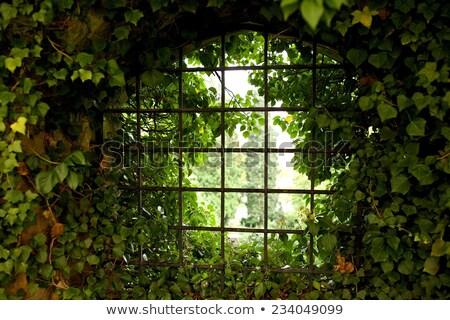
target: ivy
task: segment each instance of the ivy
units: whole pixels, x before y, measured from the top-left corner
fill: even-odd
[[[450,198],[448,177],[450,173],[449,70],[447,22],[450,8],[445,1],[396,0],[392,3],[370,1],[362,7],[345,0],[288,0],[245,3],[231,0],[187,1],[133,1],[116,0],[92,3],[70,1],[25,3],[0,3],[0,218],[0,298],[49,298],[46,286],[60,299],[169,299],[251,298],[264,299],[375,299],[448,299],[450,243],[448,237]],[[240,247],[226,247],[233,253],[226,263],[224,291],[220,287],[220,272],[189,267],[149,269],[143,273],[123,259],[136,256],[138,244],[173,263],[178,253],[176,236],[168,227],[169,212],[179,204],[177,195],[149,192],[145,206],[151,219],[136,215],[136,194],[117,189],[119,181],[135,179],[133,170],[109,170],[107,159],[100,158],[95,135],[103,125],[100,115],[105,108],[122,107],[133,94],[135,77],[139,74],[150,98],[146,102],[157,108],[178,105],[177,82],[158,69],[173,64],[179,46],[204,34],[204,27],[196,15],[206,12],[219,23],[225,14],[239,17],[245,11],[248,19],[296,31],[302,40],[313,37],[326,47],[333,47],[349,66],[353,81],[344,83],[340,77],[332,85],[328,73],[318,70],[314,81],[324,95],[318,98],[323,109],[291,114],[274,119],[274,124],[290,134],[298,147],[306,147],[313,127],[316,132],[315,141],[324,141],[326,131],[347,142],[351,154],[343,170],[317,168],[316,179],[333,183],[336,194],[324,201],[317,201],[318,212],[307,217],[301,228],[315,239],[317,255],[324,268],[337,271],[331,276],[311,279],[295,274],[267,274],[260,269],[260,240],[251,238]],[[275,104],[306,106],[312,76],[278,71],[271,76],[269,102]],[[275,235],[267,240],[277,253],[271,262],[280,267],[287,265],[304,267],[305,236]],[[186,252],[194,252],[198,263],[213,264],[220,261],[218,237],[190,234]],[[218,89],[209,87],[199,77],[187,79],[183,102],[204,108],[217,103]],[[255,33],[227,38],[227,64],[245,59],[262,62],[262,58],[253,47]],[[212,145],[220,132],[220,118],[186,117],[186,137],[200,134],[203,144]],[[257,116],[239,112],[227,122],[227,132],[232,134],[240,123],[243,137],[250,139],[262,132]],[[176,158],[167,159],[173,165],[153,172],[154,184],[178,186]],[[279,46],[297,64],[311,63],[311,51],[293,42]],[[214,206],[202,205],[193,195],[189,201],[193,221],[213,221],[210,214]],[[152,138],[167,142],[176,137],[177,119],[164,115],[155,121],[168,132]],[[190,59],[204,65],[218,66],[220,54],[213,45]],[[295,170],[302,172],[309,160],[300,154],[293,159]],[[233,106],[246,107],[259,102],[237,96]],[[264,92],[261,73],[255,72],[249,81]],[[132,119],[122,127],[133,138]],[[353,233],[358,218],[362,224],[358,240]],[[351,260],[356,268],[351,273],[346,267]],[[256,272],[245,272],[246,266],[256,266]],[[22,287],[21,275],[25,275],[27,286]],[[193,159],[187,162],[192,164],[207,160]],[[274,62],[281,58],[273,49]]]

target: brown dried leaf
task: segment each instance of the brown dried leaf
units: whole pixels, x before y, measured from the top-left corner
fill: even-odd
[[[57,238],[61,236],[63,234],[64,230],[64,225],[61,223],[57,223],[52,227],[51,232],[51,237],[53,238]]]
[[[18,167],[17,168],[19,175],[25,176],[29,175],[30,171],[27,166],[25,162],[22,161],[18,163]]]

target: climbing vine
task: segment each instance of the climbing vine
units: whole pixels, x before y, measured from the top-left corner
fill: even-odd
[[[97,298],[279,298],[408,299],[431,298],[448,299],[450,282],[449,212],[450,208],[449,40],[448,26],[450,7],[445,1],[407,0],[386,1],[292,0],[251,2],[227,0],[75,1],[34,1],[14,0],[0,4],[0,298],[92,299]],[[136,200],[133,195],[117,189],[117,183],[125,175],[109,169],[100,148],[103,123],[102,110],[115,106],[123,106],[133,94],[137,75],[148,88],[155,88],[166,81],[159,70],[176,59],[177,48],[186,44],[201,45],[201,41],[233,28],[237,22],[251,22],[272,27],[274,31],[297,30],[299,38],[312,39],[335,49],[354,71],[358,87],[351,99],[343,99],[345,110],[337,118],[325,111],[313,115],[318,128],[331,128],[340,139],[348,141],[352,156],[347,168],[333,178],[337,191],[328,207],[347,229],[326,230],[319,220],[308,222],[308,232],[325,237],[320,243],[337,254],[333,276],[306,280],[298,275],[241,272],[238,268],[226,270],[225,291],[220,291],[220,274],[212,271],[204,272],[187,267],[182,270],[166,268],[150,270],[146,275],[124,261],[124,254],[130,251],[130,243],[138,245],[151,244],[160,248],[170,245],[170,231],[160,228],[159,215],[150,220],[136,216]],[[231,264],[253,261],[258,242],[250,243]],[[302,115],[294,114],[283,124],[290,134],[302,129]],[[215,54],[212,50],[199,59],[213,63]],[[284,239],[286,246],[293,246],[294,241]],[[196,249],[195,237],[189,245]]]

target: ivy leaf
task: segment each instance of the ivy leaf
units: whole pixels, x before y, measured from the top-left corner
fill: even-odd
[[[264,296],[265,292],[266,292],[266,288],[263,282],[260,282],[260,283],[256,285],[255,290],[255,295],[256,299],[259,299]]]
[[[299,0],[282,0],[280,6],[283,13],[283,16],[286,21],[293,13],[299,9],[299,4],[300,4]]]
[[[410,260],[403,260],[399,263],[398,267],[398,271],[402,274],[408,275],[413,273],[414,271],[414,262]]]
[[[150,4],[153,11],[154,12],[162,8],[167,6],[168,0],[150,0]]]
[[[375,54],[371,54],[368,59],[368,62],[374,66],[375,67],[379,69],[383,67],[386,67],[386,63],[388,60],[387,53],[385,52],[380,52],[382,53]]]
[[[160,71],[154,69],[145,72],[141,75],[141,79],[142,83],[150,87],[155,87],[162,83],[164,79],[164,75]]]
[[[2,2],[0,6],[0,12],[4,20],[3,22],[3,26],[4,28],[8,25],[9,21],[17,16],[17,9],[13,6],[10,4],[3,2]]]
[[[17,120],[17,121],[10,125],[11,130],[14,132],[18,132],[24,134],[26,133],[26,126],[27,118],[23,117],[19,117]]]
[[[320,19],[324,12],[324,9],[322,1],[310,0],[303,0],[300,5],[300,10],[303,17],[310,27],[314,30],[315,30],[320,20]]]
[[[131,30],[131,27],[128,25],[122,25],[124,26],[120,26],[114,29],[113,35],[120,41],[121,40],[127,39]]]
[[[7,106],[7,104],[14,101],[16,97],[16,95],[12,92],[6,91],[2,91],[4,92],[0,92],[0,103],[2,107]],[[5,112],[4,113],[2,109],[1,115],[2,113],[1,117],[6,117],[6,110],[8,109],[4,108]]]
[[[93,74],[92,78],[92,82],[96,85],[98,85],[101,80],[101,79],[105,78],[104,74],[100,72],[97,72]]]
[[[374,16],[378,14],[378,12],[376,11],[370,11],[368,6],[364,6],[363,11],[357,10],[353,11],[352,14],[354,17],[351,24],[356,25],[354,24],[360,23],[365,26],[365,27],[370,29],[372,22],[372,16]]]
[[[420,181],[424,178],[432,174],[432,172],[428,165],[422,164],[416,164],[412,166],[411,166],[408,171],[412,174],[413,174],[415,178],[416,178]]]
[[[361,96],[358,101],[358,105],[360,106],[361,110],[366,111],[370,110],[374,105],[374,103],[372,99],[370,97],[366,96]]]
[[[67,177],[67,176],[69,172],[68,166],[64,163],[61,163],[54,168],[54,169],[56,173],[60,183],[61,182]]]
[[[96,265],[100,262],[100,258],[98,256],[91,254],[87,256],[87,262],[91,265]]]
[[[82,52],[78,54],[75,60],[80,64],[81,68],[84,68],[86,65],[91,64],[94,58],[94,55],[83,52]]]
[[[392,106],[386,103],[381,103],[381,104],[377,106],[377,110],[380,117],[383,122],[389,119],[396,118],[398,113],[398,111]]]
[[[357,49],[353,48],[348,51],[346,56],[349,61],[356,67],[358,67],[368,58],[368,54],[366,50],[364,49]]]
[[[415,8],[415,1],[413,0],[395,0],[395,8],[399,9],[401,12],[406,13],[410,11],[411,9]]]
[[[109,83],[110,86],[118,86],[120,87],[125,86],[125,79],[123,71],[120,69],[116,61],[117,60],[112,59],[108,61],[106,66],[106,70],[110,76]]]
[[[436,239],[432,246],[432,250],[431,255],[434,256],[439,257],[445,255],[447,250],[447,244],[444,240],[440,239]]]
[[[75,164],[84,165],[86,164],[85,158],[83,153],[79,150],[75,150],[77,151],[74,151],[70,157],[70,158]]]
[[[412,97],[412,101],[413,100],[415,105],[419,111],[426,107],[431,101],[431,97],[427,95],[428,96],[424,96],[422,93],[418,92],[415,92]]]
[[[143,12],[140,10],[135,9],[130,11],[125,12],[125,20],[134,24],[135,25],[137,25],[138,21],[144,16]]]
[[[431,256],[427,258],[425,262],[423,271],[430,274],[431,275],[436,275],[439,270],[439,257],[438,257]]]
[[[208,7],[216,7],[218,8],[222,6],[224,2],[224,0],[208,0],[207,8]]]
[[[82,81],[83,82],[88,81],[86,80],[91,80],[92,78],[92,72],[90,70],[80,69],[78,69],[80,78]]]
[[[450,141],[450,127],[444,126],[446,127],[442,127],[441,132],[441,133],[446,139]]]
[[[413,137],[418,136],[424,136],[425,134],[425,130],[426,120],[422,118],[416,118],[415,120],[411,121],[409,125],[406,128],[406,130],[409,136]]]
[[[22,66],[22,59],[19,57],[17,57],[13,58],[9,57],[5,59],[4,64],[5,62],[5,67],[12,73],[14,73],[15,69]]]
[[[335,235],[331,234],[326,234],[321,237],[320,241],[322,245],[327,252],[329,252],[333,251],[337,243],[337,239]]]
[[[397,104],[399,108],[399,111],[401,111],[405,109],[413,104],[411,100],[412,99],[410,99],[404,95],[398,95],[397,98]]]
[[[58,182],[59,179],[57,174],[55,174],[53,170],[50,170],[46,171],[40,171],[36,177],[36,188],[39,193],[45,194],[49,193]]]
[[[391,191],[393,192],[397,192],[402,194],[406,194],[409,191],[410,187],[410,183],[408,179],[405,175],[401,174],[397,176],[390,179],[391,186]]]

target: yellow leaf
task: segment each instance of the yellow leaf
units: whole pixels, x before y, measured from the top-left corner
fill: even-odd
[[[370,11],[368,6],[365,6],[363,10],[364,11],[356,10],[352,13],[353,17],[352,24],[362,23],[365,27],[370,28],[372,23],[372,16],[374,16],[378,14],[378,12],[376,11]]]
[[[285,117],[285,121],[289,123],[292,122],[293,118],[293,116],[292,115],[288,115]]]
[[[9,126],[13,132],[18,132],[24,134],[25,134],[26,127],[25,125],[27,121],[27,118],[23,117],[19,117],[17,121]]]

